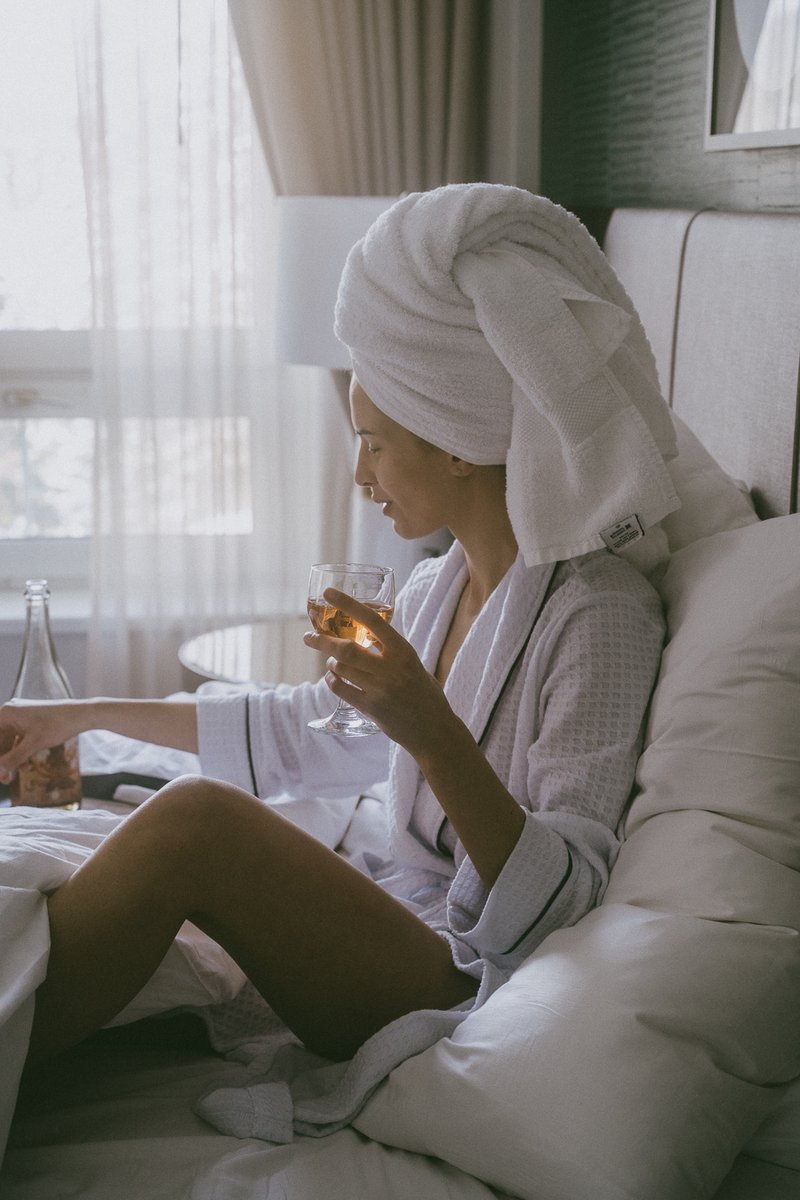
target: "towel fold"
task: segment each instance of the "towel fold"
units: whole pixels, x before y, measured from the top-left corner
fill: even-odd
[[[335,325],[337,336],[349,348],[355,374],[375,405],[414,434],[474,464],[507,464],[507,508],[517,540],[528,566],[569,558],[606,545],[620,549],[680,505],[665,462],[677,452],[670,411],[660,394],[653,355],[633,305],[596,242],[575,216],[544,198],[504,185],[464,184],[408,195],[382,214],[349,255],[339,288]]]

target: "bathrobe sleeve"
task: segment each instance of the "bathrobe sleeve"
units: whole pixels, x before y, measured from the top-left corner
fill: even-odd
[[[619,846],[615,832],[631,790],[643,736],[644,716],[658,667],[664,632],[660,604],[649,585],[594,591],[579,581],[567,584],[540,638],[514,702],[508,701],[495,740],[495,750],[502,758],[502,743],[509,737],[528,739],[527,751],[513,755],[510,788],[526,810],[526,822],[520,837],[493,887],[487,891],[468,858],[462,860],[448,898],[449,928],[479,955],[513,970],[553,929],[572,924],[600,900]],[[522,764],[515,774],[513,758]]]
[[[388,767],[388,741],[383,734],[352,740],[320,734],[307,729],[308,721],[331,713],[336,700],[323,681],[295,686],[280,685],[198,697],[198,739],[201,768],[205,775],[230,782],[262,798],[288,794],[301,799],[322,796],[332,799],[352,795],[387,777]]]

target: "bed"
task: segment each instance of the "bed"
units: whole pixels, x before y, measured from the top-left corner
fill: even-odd
[[[653,573],[667,608],[669,633],[619,857],[602,904],[573,927],[551,935],[505,986],[445,1040],[399,1066],[373,1094],[350,1129],[285,1145],[222,1136],[193,1113],[196,1097],[238,1078],[240,1064],[210,1052],[193,1009],[223,1001],[241,984],[225,959],[190,930],[119,1024],[17,1084],[32,987],[47,957],[18,959],[10,932],[19,914],[42,930],[42,890],[64,875],[119,816],[90,809],[75,815],[0,813],[0,1063],[0,1136],[9,1138],[0,1180],[1,1200],[231,1198],[489,1200],[796,1200],[800,1189],[800,527],[798,515],[798,353],[800,342],[800,214],[631,209],[614,211],[605,232],[606,251],[640,311],[680,430],[679,487],[685,505],[663,524],[671,558]],[[377,797],[332,810],[320,835],[347,852],[371,838],[382,807]],[[114,767],[141,771],[143,750],[127,747]]]

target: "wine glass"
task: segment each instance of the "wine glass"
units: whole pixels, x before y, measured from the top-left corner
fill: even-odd
[[[325,600],[324,593],[326,589],[333,587],[353,597],[389,622],[393,614],[395,597],[395,578],[392,568],[373,565],[344,563],[346,564],[315,564],[310,571],[307,611],[312,624],[317,632],[350,639],[362,646],[374,645],[375,638],[366,627]],[[379,727],[352,707],[340,699],[334,712],[328,717],[309,722],[309,728],[321,732],[353,737],[380,732]]]

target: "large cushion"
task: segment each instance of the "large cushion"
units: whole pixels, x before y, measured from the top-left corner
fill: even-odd
[[[624,825],[625,838],[605,899],[723,920],[763,922],[800,928],[800,758],[800,516],[788,516],[702,540],[675,555],[661,586],[668,618],[669,635],[637,775],[638,791]]]
[[[789,1087],[781,1092],[774,1107],[765,1121],[743,1149],[748,1158],[762,1160],[798,1172],[797,1192],[800,1196],[800,1076]]]
[[[759,521],[747,488],[729,476],[708,452],[685,422],[673,414],[678,452],[676,457],[667,464],[681,506],[648,531],[645,538],[626,547],[621,553],[651,580],[660,579],[670,555],[699,539],[721,531],[734,529]]]
[[[771,1111],[783,1083],[800,1074],[800,852],[800,736],[800,517],[787,517],[702,539],[674,555],[663,581],[670,635],[651,709],[648,738],[623,846],[602,905],[574,926],[551,935],[508,983],[448,1038],[397,1068],[360,1113],[355,1126],[377,1140],[438,1156],[520,1197],[536,1200],[706,1200],[714,1194],[739,1151]]]
[[[740,528],[758,521],[749,492],[743,484],[731,478],[708,452],[686,423],[673,413],[677,439],[678,456],[668,464],[681,503],[680,507],[661,521],[660,525],[667,537],[670,552],[674,554],[697,540],[718,532]]]

